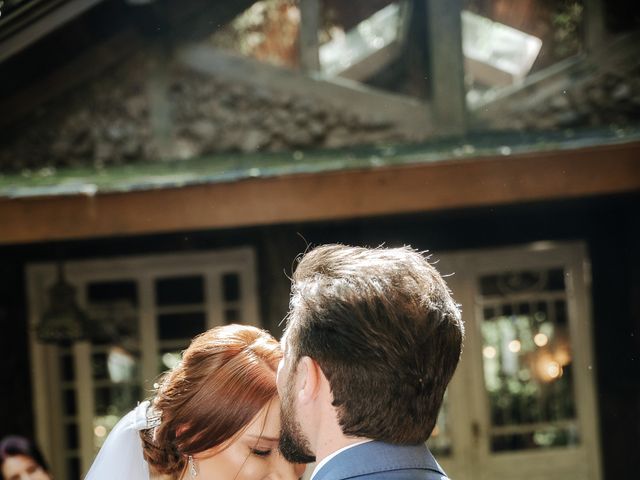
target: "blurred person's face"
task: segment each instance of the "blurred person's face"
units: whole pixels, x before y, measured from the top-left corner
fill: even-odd
[[[2,474],[4,479],[9,480],[52,480],[49,475],[35,460],[28,456],[22,455],[13,455],[15,456],[10,456],[2,463]]]
[[[278,449],[280,430],[280,402],[276,397],[258,413],[248,428],[225,448],[222,452],[212,454],[204,452],[193,456],[198,470],[198,479],[210,480],[298,480],[304,472],[304,466],[290,463],[283,458]],[[182,478],[190,478],[188,470]]]

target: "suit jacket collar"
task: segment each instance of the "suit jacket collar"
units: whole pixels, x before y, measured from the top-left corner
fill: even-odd
[[[445,476],[443,471],[427,448],[424,444],[405,446],[407,445],[394,445],[382,442],[373,441],[361,444],[347,450],[334,457],[321,468],[314,476],[314,480],[341,480],[361,475],[404,469],[419,469],[430,470]]]

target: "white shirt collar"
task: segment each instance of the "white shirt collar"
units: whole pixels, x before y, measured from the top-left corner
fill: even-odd
[[[333,458],[345,451],[353,447],[372,441],[371,439],[367,439],[346,446],[337,450],[329,455],[323,459],[316,465],[310,478],[312,480],[320,469]]]

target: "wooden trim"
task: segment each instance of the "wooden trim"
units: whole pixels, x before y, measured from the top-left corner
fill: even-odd
[[[585,270],[590,271],[590,263],[586,247],[582,244],[581,248],[572,251],[571,272],[569,279],[572,291],[569,313],[573,308],[575,312],[575,333],[573,337],[576,365],[587,365],[587,375],[577,375],[574,387],[577,399],[578,413],[582,425],[583,441],[588,453],[588,462],[593,478],[599,480],[603,478],[601,436],[597,414],[599,410],[597,391],[597,364],[594,357],[595,345],[591,327],[594,321],[591,306],[589,293],[591,285],[591,277]],[[585,321],[589,327],[585,329]]]
[[[605,9],[603,0],[585,0],[586,26],[585,41],[588,52],[593,52],[602,48],[607,39],[607,35],[605,21]]]
[[[95,401],[92,364],[92,344],[88,341],[82,341],[74,344],[72,348],[73,352],[73,358],[76,375],[76,386],[75,391],[77,406],[77,432],[79,439],[79,452],[80,470],[83,476],[87,473],[95,457],[94,444],[94,430],[93,432],[94,420]],[[81,295],[80,299],[86,299],[86,295]],[[82,284],[82,289],[86,288],[86,284]],[[68,476],[72,472],[67,472]],[[85,308],[86,304],[81,306]]]
[[[0,62],[1,62],[24,49],[44,36],[63,25],[102,1],[103,0],[72,0],[60,6],[40,19],[37,20],[12,36],[0,43]]]
[[[157,335],[156,315],[157,311],[153,290],[154,279],[179,275],[201,274],[207,278],[216,278],[216,284],[208,284],[207,295],[213,294],[216,308],[223,309],[220,277],[227,271],[237,272],[248,279],[244,293],[239,302],[242,308],[252,312],[256,309],[257,288],[255,279],[256,255],[252,247],[241,247],[198,252],[115,257],[104,259],[75,260],[65,263],[67,280],[78,289],[78,299],[82,308],[87,309],[86,289],[90,282],[128,279],[136,282],[141,300],[138,306],[139,349],[142,356],[142,377],[139,382],[144,392],[150,391],[158,373],[158,355],[162,347]],[[69,478],[66,458],[71,451],[65,441],[65,421],[62,404],[59,353],[59,346],[41,344],[37,339],[35,328],[44,309],[48,287],[53,283],[56,277],[55,263],[31,263],[26,266],[26,275],[30,325],[30,349],[32,353],[32,385],[36,393],[33,404],[37,437],[51,460],[56,478]],[[74,363],[75,377],[72,383],[77,402],[77,414],[74,422],[79,438],[78,454],[83,478],[94,459],[93,435],[96,380],[92,379],[91,356],[94,350],[89,342],[83,341],[72,345],[70,349]],[[221,323],[211,323],[211,309],[207,307],[208,328]]]
[[[462,37],[462,22],[461,18],[462,0],[427,0],[427,28],[430,46],[431,66],[431,71],[425,72],[430,79],[433,109],[433,118],[440,134],[462,134],[466,129],[466,92],[464,82],[465,73]]]
[[[464,353],[449,390],[448,398],[450,417],[456,419],[454,426],[461,434],[453,443],[453,456],[443,460],[445,467],[462,477],[462,473],[480,471],[491,472],[492,477],[505,478],[505,472],[511,472],[510,478],[529,478],[533,477],[555,479],[580,478],[598,480],[602,478],[600,462],[601,453],[599,441],[597,400],[595,394],[595,373],[593,369],[591,326],[593,321],[588,306],[588,286],[585,282],[582,268],[587,259],[586,245],[582,242],[539,242],[525,246],[435,253],[440,272],[456,273],[446,280],[456,295],[456,300],[461,303],[467,332]],[[477,301],[477,278],[485,273],[513,269],[546,268],[563,266],[568,275],[567,289],[561,293],[567,302],[571,347],[575,376],[573,380],[574,398],[577,414],[576,418],[581,436],[579,444],[568,448],[510,451],[491,453],[488,443],[490,422],[482,363],[482,307]],[[479,424],[481,435],[479,443],[474,445],[473,436],[467,433],[473,422]],[[465,400],[471,397],[477,399],[471,409]],[[525,468],[515,468],[521,464]]]
[[[1,244],[8,244],[121,235],[134,235],[204,229],[241,227],[290,222],[317,221],[494,205],[640,191],[640,142],[629,144],[507,156],[499,156],[361,170],[347,170],[314,174],[303,174],[139,192],[0,200]]]
[[[320,23],[320,7],[319,0],[300,0],[299,4],[300,16],[299,39],[299,57],[301,70],[307,73],[320,71],[318,31]]]
[[[158,355],[160,351],[157,328],[156,316],[157,314],[153,287],[154,273],[147,270],[140,269],[140,273],[137,279],[137,285],[139,289],[139,304],[138,308],[139,320],[139,345],[141,349],[142,365],[142,376],[141,387],[147,392],[153,389],[154,380],[158,377]],[[116,267],[117,271],[126,271],[127,267],[123,265]],[[128,267],[134,271],[136,266],[132,265]],[[86,272],[92,272],[87,269]],[[131,275],[130,278],[136,278]]]
[[[66,457],[64,453],[64,433],[61,415],[50,415],[49,412],[63,412],[63,402],[60,386],[61,382],[59,368],[59,347],[53,345],[40,343],[37,338],[36,328],[46,307],[47,295],[48,288],[54,283],[56,276],[55,264],[51,263],[45,265],[26,265],[26,281],[29,310],[29,337],[32,366],[31,382],[34,393],[32,407],[35,420],[36,437],[43,452],[50,461],[50,467],[54,475],[58,478],[68,478],[67,471],[68,466]]]
[[[219,81],[241,84],[253,88],[267,89],[273,93],[283,93],[289,96],[303,98],[318,102],[363,118],[377,118],[394,126],[396,130],[411,138],[418,140],[427,138],[434,129],[429,105],[418,99],[404,95],[382,91],[345,78],[316,75],[312,76],[220,50],[203,43],[197,43],[179,48],[176,58],[185,66],[197,72],[215,77]]]

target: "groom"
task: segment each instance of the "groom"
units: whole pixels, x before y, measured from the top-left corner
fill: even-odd
[[[370,479],[446,480],[446,476],[424,444],[434,428],[445,390],[456,368],[461,352],[463,329],[459,310],[442,278],[421,254],[407,247],[394,249],[370,249],[337,245],[326,245],[312,250],[301,259],[293,276],[290,310],[282,343],[285,354],[278,371],[278,388],[282,405],[280,449],[287,460],[299,463],[318,462],[312,480]]]

